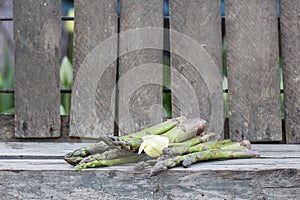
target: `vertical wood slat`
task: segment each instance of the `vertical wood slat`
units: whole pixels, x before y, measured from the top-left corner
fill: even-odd
[[[281,39],[283,58],[283,67],[284,83],[285,105],[285,111],[286,137],[287,143],[300,143],[300,81],[300,20],[299,16],[300,10],[300,1],[288,0],[280,0],[280,10],[281,16],[280,20],[281,24]]]
[[[76,89],[73,85],[70,130],[70,136],[93,138],[97,138],[103,134],[112,134],[114,130],[114,112],[111,105],[112,98],[114,98],[114,89],[116,81],[116,62],[103,64],[99,63],[109,56],[100,54],[102,42],[108,39],[112,36],[116,36],[110,41],[114,44],[105,50],[115,59],[117,58],[117,10],[117,0],[92,0],[88,1],[82,0],[77,0],[74,5],[75,9],[74,49],[74,84],[80,84]],[[79,81],[79,72],[81,67],[88,67],[87,71],[92,74],[85,74],[80,71],[81,77]],[[91,104],[87,105],[84,100],[91,96],[93,98]],[[96,76],[101,76],[96,79],[97,83],[93,82],[89,83],[88,81]],[[93,85],[88,84],[95,84],[96,91],[93,90]],[[85,92],[87,95],[84,97],[81,95]],[[92,110],[93,108],[94,103],[96,111]],[[99,71],[103,71],[103,74],[99,74]]]
[[[212,59],[220,73],[219,80],[213,80],[217,85],[221,98],[214,100],[219,101],[217,109],[221,110],[222,116],[220,116],[221,121],[216,123],[223,128],[223,111],[222,66],[221,46],[222,42],[221,29],[220,1],[202,0],[170,0],[170,27],[171,31],[177,31],[193,39],[198,45],[203,47],[209,54],[204,59]],[[212,98],[214,98],[213,93],[211,95],[205,79],[207,74],[199,74],[202,70],[202,64],[208,65],[203,59],[196,66],[193,66],[189,59],[187,60],[180,56],[173,53],[175,47],[172,43],[176,45],[179,41],[172,41],[176,39],[170,32],[171,42],[171,69],[172,107],[173,116],[190,115],[198,104],[200,113],[194,113],[197,115],[207,120],[210,126],[216,126],[209,123],[211,119],[212,111]],[[176,89],[183,90],[181,83],[177,81],[182,78],[184,77],[195,93],[197,99],[194,99],[191,105],[187,105],[188,99],[179,100],[181,93],[176,95]],[[201,53],[190,47],[187,50],[189,54],[197,53],[199,57]],[[217,133],[219,138],[223,137],[222,133]],[[211,127],[211,130],[215,131],[217,127]],[[175,74],[179,72],[180,73],[179,77]],[[186,93],[188,91],[182,91],[182,94]],[[187,98],[191,98],[191,96],[187,96]],[[190,117],[197,117],[195,116],[187,116]]]
[[[282,131],[280,109],[280,100],[279,63],[278,36],[276,8],[276,1],[272,0],[226,0],[225,8],[226,10],[226,25],[228,70],[229,92],[229,126],[232,139],[248,139],[252,141],[282,141]]]
[[[150,63],[163,64],[163,50],[143,49],[126,53],[125,55],[120,55],[119,64],[119,82],[118,117],[119,130],[120,134],[132,133],[145,128],[148,126],[161,122],[163,120],[162,103],[162,86],[163,82],[162,77],[163,70],[156,68],[155,70]],[[120,32],[124,32],[130,30],[147,27],[156,27],[163,28],[163,0],[153,0],[149,1],[139,0],[121,0],[120,27]],[[121,37],[119,41],[120,48],[120,52],[126,52],[126,45],[131,42],[137,42],[142,44],[143,37],[136,32],[135,31],[136,37],[135,41],[127,41]],[[143,84],[141,80],[151,79],[152,74],[156,76],[155,78],[158,84],[147,84],[151,81]],[[135,92],[132,86],[137,86]],[[144,64],[150,64],[149,66],[145,67]],[[161,47],[163,49],[163,43]]]
[[[15,122],[15,136],[19,138],[30,138],[35,137],[39,138],[48,137],[60,137],[60,113],[59,108],[60,102],[59,79],[59,71],[61,52],[60,48],[61,34],[61,1],[45,0],[38,1],[34,0],[13,0],[14,30],[14,37],[15,43],[14,47],[15,55],[15,107],[16,111]]]

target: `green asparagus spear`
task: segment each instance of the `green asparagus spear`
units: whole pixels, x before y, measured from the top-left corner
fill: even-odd
[[[202,133],[206,127],[206,121],[200,118],[193,118],[195,119],[191,119],[185,120],[181,123],[175,126],[174,128],[167,132],[162,135],[168,138],[170,143],[176,143],[185,141],[195,137],[196,135],[200,135],[200,133]]]
[[[79,162],[80,164],[81,160],[85,157],[78,156],[74,157],[70,156],[72,157],[68,157],[68,155],[65,155],[64,160],[71,165],[76,166]]]
[[[220,140],[207,142],[198,144],[194,146],[190,146],[186,145],[178,146],[169,148],[165,148],[163,151],[164,154],[175,155],[181,155],[189,153],[198,152],[207,150],[211,149],[215,149],[220,148],[225,145],[230,144],[233,142],[229,139],[226,140]]]
[[[86,168],[103,167],[115,165],[122,164],[139,161],[140,160],[143,158],[143,155],[139,155],[135,154],[134,156],[127,157],[123,157],[114,159],[106,160],[95,160],[91,162],[78,164],[75,168],[75,170],[81,170]]]
[[[244,149],[251,149],[251,145],[250,141],[246,140],[244,140],[240,142],[235,142],[228,145],[225,145],[221,147],[221,149],[226,150],[231,150],[235,149],[233,150]]]
[[[157,161],[157,159],[149,159],[151,160],[142,161],[138,162],[135,166],[134,169],[137,170],[142,170],[146,168],[151,167],[155,165]]]
[[[171,147],[175,146],[173,147],[180,146],[193,146],[200,143],[208,142],[208,141],[213,139],[215,137],[215,133],[210,133],[204,132],[204,134],[202,134],[184,142],[176,143],[170,143],[169,146]]]
[[[245,158],[252,158],[259,157],[259,156],[258,152],[246,149],[242,150],[230,150],[214,149],[216,150],[211,150],[207,151],[204,155],[200,152],[194,153],[187,158],[183,160],[182,164],[184,167],[188,167],[192,164],[200,161],[207,160],[215,159],[228,158],[234,158],[238,159]]]
[[[175,126],[179,124],[184,120],[185,120],[185,117],[180,117],[176,118],[170,119],[157,125],[155,125],[151,127],[145,129],[133,134],[129,134],[124,136],[121,136],[122,140],[129,140],[133,138],[140,138],[140,139],[145,135],[151,133],[149,134],[159,135],[164,133],[170,130],[175,127]]]
[[[77,149],[72,152],[68,153],[64,156],[64,160],[70,164],[75,166],[77,164],[85,157],[86,157],[92,154],[99,153],[103,153],[103,152],[108,150],[109,148],[109,146],[103,142],[102,141],[91,145],[87,147],[83,147],[79,149]]]
[[[106,151],[102,153],[94,154],[84,158],[80,161],[80,164],[85,163],[91,162],[99,160],[107,160],[114,159],[120,157],[124,157],[131,156],[134,154],[131,152],[125,151],[117,149],[112,149],[107,151]]]
[[[206,160],[218,159],[233,158],[252,158],[259,157],[259,156],[258,152],[249,150],[248,149],[240,150],[227,150],[217,149],[213,149],[211,150],[210,150],[199,152],[183,155],[182,156],[170,157],[166,159],[160,160],[158,160],[154,167],[153,167],[151,171],[150,176],[154,176],[160,172],[165,171],[170,168],[177,166],[184,165],[182,166],[186,167],[190,166],[193,163]]]

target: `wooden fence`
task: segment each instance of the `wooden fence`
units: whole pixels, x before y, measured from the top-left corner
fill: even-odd
[[[121,56],[107,66],[98,66],[105,71],[98,84],[95,97],[96,113],[100,116],[106,116],[103,125],[84,123],[85,113],[78,114],[74,109],[81,106],[72,101],[70,132],[69,131],[69,117],[60,117],[60,90],[59,67],[61,59],[61,0],[13,0],[13,9],[15,64],[15,116],[0,115],[0,137],[7,140],[15,140],[11,137],[13,133],[15,138],[44,138],[49,141],[53,138],[64,138],[68,134],[73,137],[87,137],[94,130],[101,130],[101,134],[110,133],[124,134],[116,129],[116,124],[121,123],[130,133],[164,119],[160,109],[155,114],[157,121],[152,121],[148,112],[153,105],[163,105],[163,70],[157,72],[157,80],[161,85],[147,84],[134,91],[126,108],[122,102],[127,96],[126,92],[135,79],[120,84],[115,92],[116,82],[137,66],[149,63],[163,64],[163,49],[139,49]],[[255,142],[275,142],[300,143],[300,38],[300,25],[299,21],[300,1],[290,0],[280,0],[281,17],[278,22],[276,0],[225,0],[226,16],[225,20],[226,28],[229,110],[229,124],[225,123],[225,128],[230,130],[229,135],[231,139],[249,139]],[[121,0],[120,16],[118,21],[118,0],[75,0],[74,58],[73,62],[75,75],[90,52],[99,44],[112,36],[117,50],[106,50],[116,58],[128,42],[121,37],[114,37],[120,32],[143,27],[164,28],[163,0]],[[169,0],[170,9],[169,30],[184,34],[203,46],[212,58],[222,73],[222,35],[226,31],[221,27],[220,0]],[[172,47],[172,33],[169,37],[164,37],[160,40],[170,40],[170,68],[179,71],[189,82],[196,94],[201,115],[208,120],[212,112],[212,101],[203,78],[196,73],[197,69],[189,61],[172,52],[175,43]],[[174,92],[175,74],[171,74],[171,86],[173,117],[185,112],[182,108],[193,109],[181,103]],[[285,121],[281,120],[280,101],[280,54],[283,58],[283,69],[285,104]],[[127,117],[125,112],[129,107],[134,124],[119,120]],[[86,127],[86,132],[77,133],[73,118],[80,118],[75,125]],[[223,91],[222,79],[216,81],[221,95]],[[112,95],[116,100],[116,111],[111,108]],[[136,73],[136,78],[147,79],[147,74]],[[143,41],[143,36],[136,35],[136,43]],[[223,98],[212,99],[219,102],[219,106],[223,105]],[[117,122],[114,121],[115,113]]]

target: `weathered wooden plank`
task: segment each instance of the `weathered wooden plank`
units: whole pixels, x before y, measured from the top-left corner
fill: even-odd
[[[143,48],[144,40],[148,40],[152,38],[146,38],[136,29],[140,28],[153,27],[163,28],[163,0],[154,0],[150,1],[136,0],[125,0],[121,2],[120,25],[120,32],[123,33],[126,31],[133,30],[131,34],[135,34],[135,40],[127,40],[123,37],[120,37],[119,43],[121,56],[119,60],[118,103],[118,124],[120,134],[123,134],[135,132],[151,125],[157,124],[163,120],[162,99],[162,90],[163,80],[162,76],[163,70],[162,66],[163,60],[163,42],[160,49],[138,49],[127,53],[128,46],[132,43],[139,43]]]
[[[13,138],[15,137],[14,120],[14,115],[0,115],[0,141],[3,142],[9,141]]]
[[[269,151],[265,152],[260,152],[260,155],[264,158],[279,158],[277,159],[286,158],[300,158],[300,153],[299,151],[283,152],[276,152]]]
[[[80,138],[74,137],[69,137],[69,116],[62,116],[60,117],[61,123],[60,133],[60,137],[56,138],[25,138],[27,139],[21,138],[16,138],[15,136],[15,132],[14,115],[0,115],[0,141],[3,142],[23,142],[27,141],[42,142],[48,141],[46,142],[80,142],[81,140]],[[89,140],[93,143],[94,139],[86,139],[83,141],[88,142]]]
[[[221,40],[220,1],[200,0],[170,0],[170,18],[171,62],[171,70],[172,108],[173,116],[182,116],[195,117],[199,115],[209,122],[209,130],[217,132],[218,136],[223,138],[224,117],[223,116],[222,73]],[[194,39],[193,44],[207,53],[205,56],[197,49],[186,45],[185,36]],[[188,56],[195,54],[199,60],[189,60]],[[217,110],[221,112],[218,113],[219,118],[216,120],[212,113]],[[183,34],[179,39],[173,31],[177,31]],[[216,90],[209,85],[216,84]],[[209,71],[205,69],[206,64],[210,69]],[[217,106],[213,106],[213,102],[217,102]],[[214,94],[216,93],[220,95],[217,98]],[[182,50],[183,54],[176,54]],[[211,61],[212,65],[206,61]],[[218,126],[222,128],[215,128]]]
[[[26,1],[18,0],[13,0],[14,30],[14,38],[15,42],[14,46],[15,68],[15,103],[16,117],[15,136],[21,138],[31,138],[60,137],[60,112],[59,107],[60,103],[59,78],[59,71],[61,52],[60,54],[61,28],[61,1],[43,0],[39,1],[31,0]]]
[[[74,54],[74,75],[75,77],[73,86],[71,114],[70,136],[97,138],[103,134],[112,134],[114,130],[114,115],[111,104],[112,98],[114,98],[114,89],[116,81],[116,62],[112,62],[117,58],[117,0],[94,0],[87,2],[84,0],[79,0],[75,2],[75,22],[74,41],[75,45]],[[102,42],[110,38],[109,42],[104,43]],[[105,61],[111,58],[111,63]]]
[[[71,145],[64,143],[58,143],[58,145],[53,145],[46,143],[40,142],[36,142],[35,146],[31,146],[26,148],[26,145],[23,145],[19,143],[15,144],[12,144],[0,145],[0,147],[7,148],[2,150],[0,154],[0,159],[6,159],[4,158],[11,159],[15,159],[19,158],[26,159],[58,159],[58,158],[62,159],[64,155],[74,150],[89,145],[87,144],[75,145]],[[300,152],[298,151],[283,152],[279,151],[280,152],[264,151],[259,151],[261,158],[285,159],[288,158],[293,159],[300,158]],[[62,149],[58,147],[65,144],[66,148]],[[48,150],[52,148],[56,148],[56,150],[54,151],[50,151]],[[247,163],[250,164],[255,164],[253,163]],[[39,148],[42,146],[44,148]],[[42,144],[37,144],[37,143],[41,143]],[[76,144],[78,143],[73,143]]]
[[[91,143],[64,143],[42,142],[8,142],[4,143],[0,143],[0,147],[1,151],[0,154],[0,158],[21,158],[19,157],[26,158],[62,158],[65,154],[78,148],[90,145]],[[300,145],[257,145],[252,145],[252,149],[258,150],[262,158],[295,158],[300,158]],[[263,160],[260,162],[264,162],[264,159]]]
[[[268,151],[269,152],[300,152],[300,145],[284,144],[253,144],[252,147],[259,151],[264,152]]]
[[[279,94],[280,96],[279,66],[278,35],[277,22],[276,1],[270,0],[263,0],[265,1],[255,0],[250,1],[244,0],[226,0],[226,30],[229,91],[229,119],[230,137],[239,140],[243,138],[253,141],[282,141],[282,132]]]
[[[184,172],[189,173],[199,171],[199,172],[212,171],[220,171],[224,170],[237,171],[247,171],[254,170],[252,171],[287,169],[299,169],[300,159],[298,158],[291,158],[279,159],[270,158],[266,159],[236,159],[220,160],[205,162],[194,164],[188,168],[178,167],[173,168],[168,170],[173,173],[180,172]],[[28,171],[47,170],[51,170],[74,171],[73,167],[68,164],[62,159],[58,159],[54,157],[51,159],[44,158],[34,159],[30,158],[18,159],[0,159],[0,173],[5,170],[12,171],[17,171],[24,170]],[[142,174],[147,174],[151,171],[148,169],[142,171],[134,170],[134,164],[126,164],[122,165],[100,168],[86,169],[83,171],[98,171],[102,172],[119,170],[117,171],[127,171],[131,173]]]
[[[53,157],[56,158],[60,157],[61,158],[67,153],[76,149],[92,144],[93,143],[64,143],[42,142],[6,142],[4,143],[0,143],[0,147],[1,151],[0,154],[0,158],[11,157],[33,158],[40,158],[42,157],[49,158]]]
[[[75,137],[69,137],[69,116],[61,116],[61,122],[60,137],[56,138],[25,138],[27,139],[21,138],[17,138],[15,137],[15,133],[14,126],[15,128],[14,119],[14,115],[0,115],[0,141],[3,142],[28,142],[32,141],[37,142],[79,142],[83,141],[81,138]],[[84,139],[84,143],[85,142],[94,142],[99,140],[91,139]]]
[[[132,164],[85,170],[81,172],[74,172],[73,167],[69,165],[62,159],[44,159],[49,157],[58,158],[67,152],[88,144],[78,143],[74,144],[64,143],[0,143],[0,148],[5,151],[0,153],[0,194],[6,199],[22,197],[22,199],[47,198],[59,199],[64,198],[75,198],[79,196],[82,198],[120,199],[124,198],[133,199],[227,199],[246,199],[250,196],[254,199],[296,199],[300,194],[299,180],[300,182],[300,157],[292,158],[286,157],[281,158],[243,159],[223,160],[199,163],[187,168],[177,167],[155,177],[147,178],[150,170],[138,171],[134,170]],[[275,145],[260,145],[253,145],[253,149],[260,149],[263,156],[270,152],[274,155],[281,153],[299,153],[300,145],[279,145]],[[13,155],[26,157],[31,154],[34,159],[14,159]],[[4,154],[11,155],[10,159],[4,159]],[[31,184],[24,184],[30,182]]]
[[[284,90],[285,96],[285,109],[286,137],[287,143],[300,143],[300,90],[299,86],[300,80],[300,26],[299,19],[300,5],[300,1],[286,0],[284,1],[280,1],[280,6],[281,16],[280,20],[281,24],[281,40],[283,59]]]
[[[276,163],[263,167],[260,165],[224,165],[220,167],[213,166],[208,163],[197,164],[189,168],[175,168],[156,177],[146,178],[149,171],[134,171],[132,166],[120,166],[82,171],[83,172],[74,172],[71,166],[65,164],[60,160],[50,160],[39,161],[33,160],[0,160],[0,195],[6,199],[16,198],[29,199],[39,198],[48,199],[74,198],[91,199],[99,198],[104,199],[247,199],[250,197],[254,199],[297,199],[300,194],[300,186],[299,188],[300,175],[299,160],[288,165],[282,166]]]

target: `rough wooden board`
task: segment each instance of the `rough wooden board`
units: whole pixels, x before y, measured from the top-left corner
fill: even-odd
[[[168,171],[179,172],[184,171],[188,173],[199,171],[199,172],[212,171],[221,171],[225,170],[236,171],[248,171],[252,170],[254,171],[284,169],[299,169],[300,163],[300,158],[290,158],[282,159],[270,158],[265,159],[234,159],[209,161],[200,163],[194,164],[188,168],[178,167],[173,168]],[[8,159],[2,158],[0,161],[0,173],[5,170],[10,171],[32,171],[51,170],[58,171],[56,170],[67,171],[74,171],[73,166],[69,165],[62,159],[53,158],[51,159],[47,158],[33,159],[28,158],[26,159]],[[139,174],[147,174],[151,171],[148,169],[142,171],[134,170],[134,164],[126,164],[122,165],[108,167],[98,168],[93,168],[82,170],[85,171],[103,171],[101,172],[110,171],[120,171]]]
[[[283,158],[300,158],[300,154],[299,150],[298,152],[293,151],[289,152],[271,152],[273,151],[261,152],[259,151],[261,156],[265,158],[280,158],[278,159]]]
[[[42,142],[10,142],[0,143],[0,158],[43,158],[50,158],[52,157],[57,158],[61,158],[67,153],[76,149],[93,144],[91,143],[86,143],[84,140],[83,143],[64,143]],[[251,148],[256,150],[260,153],[262,158],[300,158],[300,145],[262,145],[254,144]]]
[[[163,42],[160,50],[148,49],[137,50],[130,52],[128,52],[124,55],[120,55],[119,64],[119,82],[122,81],[118,86],[118,124],[120,129],[119,132],[121,135],[138,131],[143,129],[151,125],[157,124],[163,120],[162,101],[162,87],[163,83],[162,76],[163,71],[162,68],[156,68],[152,65],[146,66],[141,66],[144,64],[149,64],[154,63],[159,64],[163,64]],[[154,27],[163,28],[163,0],[141,1],[143,0],[125,0],[121,2],[120,25],[120,32],[122,32],[139,28]],[[143,36],[136,32],[135,31],[136,36],[135,41],[130,41],[124,40],[121,36],[119,42],[120,48],[120,52],[126,52],[126,47],[130,42],[134,42],[143,44]],[[129,88],[134,86],[138,87],[134,90]],[[152,80],[157,84],[152,84]]]
[[[74,73],[75,77],[72,95],[71,120],[70,129],[70,136],[97,138],[103,134],[113,134],[114,128],[114,114],[111,105],[111,100],[114,95],[114,89],[116,81],[116,62],[102,64],[100,62],[107,58],[107,55],[102,55],[100,51],[104,41],[112,36],[116,36],[111,40],[113,45],[105,50],[115,59],[117,58],[117,0],[93,0],[88,3],[84,0],[75,1],[75,8],[74,57]],[[90,97],[92,101],[90,105],[85,104]],[[85,67],[90,68],[84,71]],[[95,82],[88,82],[95,79]]]
[[[264,152],[300,152],[300,145],[294,144],[296,145],[290,144],[253,144],[252,147],[259,151]]]
[[[76,137],[69,137],[69,116],[61,116],[60,121],[61,119],[61,122],[60,137],[56,138],[16,138],[15,135],[15,131],[14,126],[15,128],[14,119],[14,115],[0,115],[0,141],[3,142],[27,142],[31,141],[38,142],[81,142],[79,141],[88,142],[92,142],[96,140],[92,139],[83,139]]]
[[[8,159],[0,163],[0,195],[6,199],[17,198],[28,199],[41,198],[46,199],[51,198],[56,199],[69,198],[94,199],[199,199],[249,199],[250,196],[253,199],[297,199],[300,194],[300,189],[299,185],[300,177],[299,159],[297,165],[292,164],[276,168],[276,164],[268,166],[269,168],[256,168],[252,165],[234,167],[234,165],[229,165],[217,168],[206,163],[202,165],[195,165],[188,169],[180,168],[176,168],[152,178],[148,179],[146,177],[149,173],[133,171],[132,167],[124,166],[96,169],[79,172],[74,172],[70,166],[54,160],[53,162],[46,161],[39,163],[35,161],[27,161],[27,170],[18,167],[13,168]],[[13,161],[13,166],[21,166],[16,163],[26,166],[17,161]]]
[[[36,155],[41,158],[29,159],[0,159],[0,194],[5,199],[17,198],[28,199],[41,198],[46,199],[50,198],[57,199],[67,198],[96,199],[214,199],[256,199],[297,199],[300,194],[299,178],[300,170],[300,157],[296,158],[286,158],[237,159],[206,162],[199,163],[187,168],[178,167],[170,170],[155,177],[147,178],[150,170],[140,171],[133,170],[132,164],[84,170],[80,172],[73,171],[73,167],[69,165],[61,159],[44,159],[51,155],[59,157],[69,151],[88,144],[80,143],[73,144],[65,143],[0,143],[0,149],[4,149],[8,152],[0,152],[0,158],[2,154],[13,155]],[[253,145],[253,149],[261,150],[262,156],[269,152],[276,156],[279,153],[300,153],[300,145],[278,145],[277,150],[275,145]]]
[[[285,117],[286,137],[287,143],[300,143],[300,90],[299,86],[300,82],[300,27],[299,19],[300,5],[300,1],[289,0],[280,1],[280,6],[281,16],[280,20],[281,24],[281,40],[283,59],[284,90],[285,98]]]
[[[277,16],[276,7],[276,1],[270,0],[254,0],[250,1],[244,0],[226,0],[226,26],[227,54],[229,90],[229,121],[230,137],[237,140],[246,139],[253,141],[282,141],[282,132],[280,106],[280,93],[279,68]]]
[[[60,137],[60,110],[59,71],[61,52],[61,1],[44,0],[40,1],[32,0],[25,1],[19,0],[13,0],[14,31],[15,82],[15,106],[16,118],[15,135],[19,138],[35,138],[56,137]]]
[[[170,0],[170,29],[184,34],[193,39],[206,50],[217,67],[220,73],[219,80],[212,79],[210,82],[216,82],[220,86],[218,92],[222,94],[222,73],[221,40],[220,1],[202,0]],[[196,68],[200,68],[203,66],[193,66],[190,61],[183,58],[182,55],[171,53],[171,69],[172,107],[173,116],[183,116],[196,117],[190,115],[195,115],[203,117],[209,123],[211,119],[212,109],[212,97],[216,101],[220,101],[218,109],[223,110],[223,94],[220,99],[215,99],[212,92],[210,94],[207,84],[203,78],[204,74],[200,74]],[[186,89],[179,80],[184,78],[186,79],[194,92],[196,97],[191,104],[186,105],[191,96],[187,96],[188,99],[183,99],[179,100],[177,91],[184,90],[183,93],[187,93]],[[171,51],[173,52],[175,47],[171,43],[179,43],[173,40],[177,39],[170,32],[171,46]],[[190,48],[185,53],[191,54],[196,49]],[[199,113],[193,113],[199,104]],[[222,129],[224,125],[223,116],[220,116],[222,125]],[[219,137],[223,138],[223,133],[217,133]],[[202,63],[209,64],[202,60],[196,64]],[[215,127],[211,127],[211,131],[216,131]]]
[[[32,158],[39,157],[58,157],[62,158],[65,154],[76,149],[92,144],[93,143],[64,143],[42,142],[4,142],[6,143],[1,142],[0,145],[1,152],[0,153],[0,158],[7,157],[21,157],[25,158],[32,157]]]
[[[14,138],[15,138],[14,119],[14,115],[0,115],[0,141],[3,142],[9,141]]]

